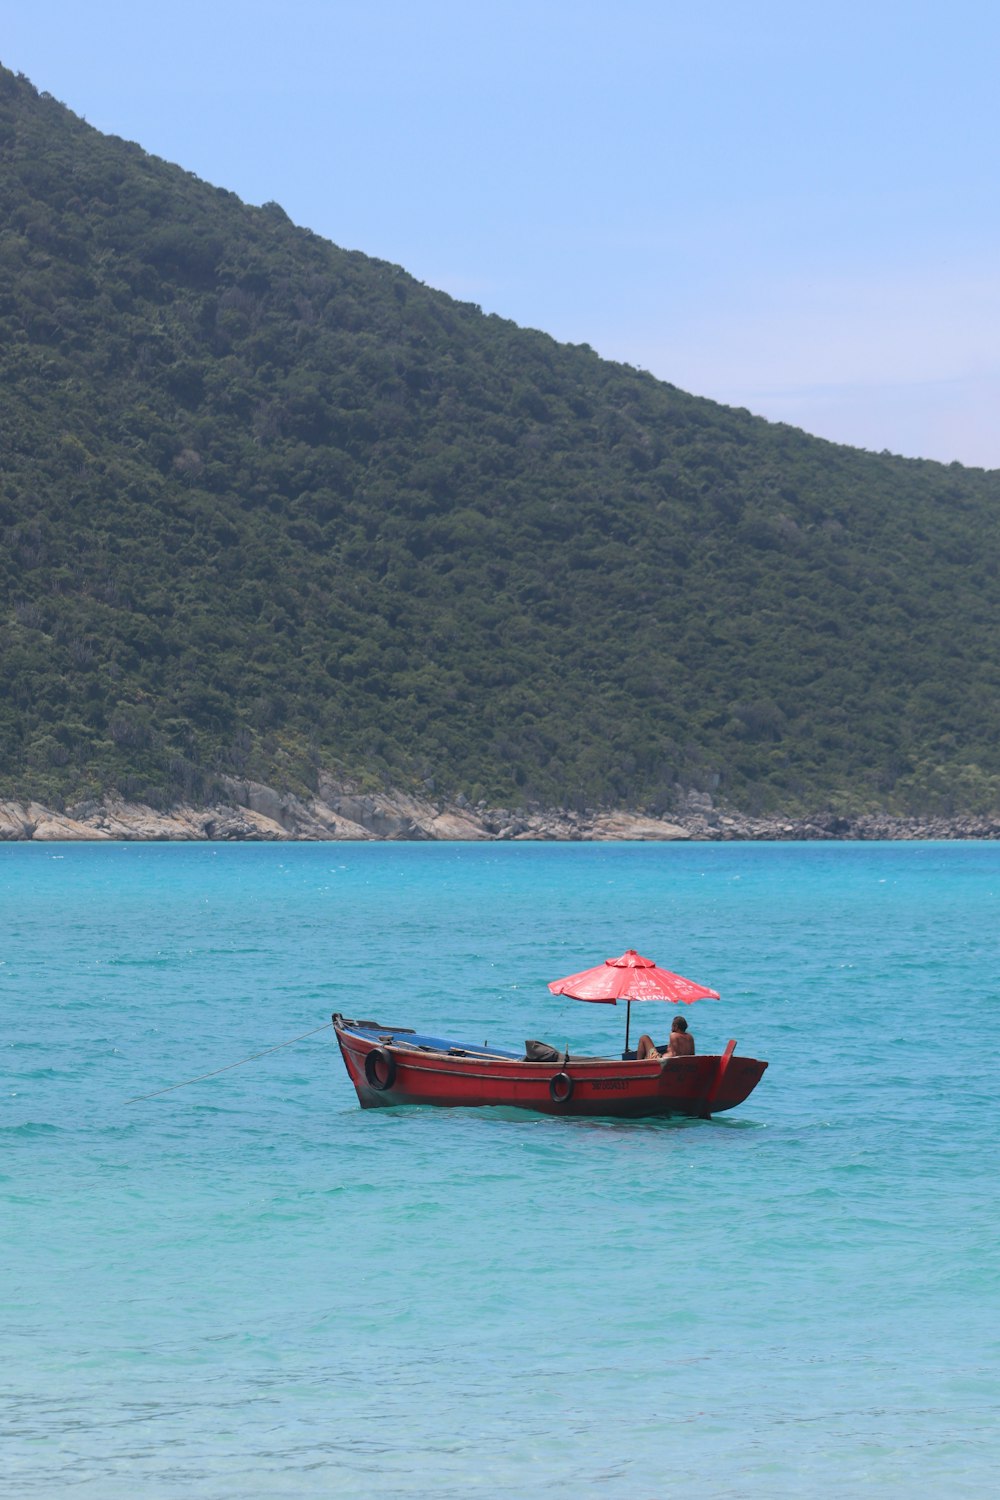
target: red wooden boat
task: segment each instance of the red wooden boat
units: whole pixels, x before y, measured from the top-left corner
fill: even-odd
[[[556,1115],[634,1118],[680,1115],[706,1118],[739,1105],[748,1097],[766,1070],[767,1062],[736,1055],[733,1040],[722,1054],[669,1058],[593,1057],[559,1054],[557,1061],[535,1062],[520,1054],[489,1047],[467,1046],[370,1021],[346,1019],[338,1013],[332,1019],[343,1059],[362,1108],[404,1105],[459,1106],[508,1106]]]
[[[641,1059],[628,1049],[631,1004],[653,1000],[688,1003],[705,998],[719,999],[717,992],[662,968],[632,949],[605,964],[548,984],[551,992],[597,1003],[615,1004],[624,999],[628,1007],[624,1052],[618,1057],[571,1056],[539,1043],[526,1043],[525,1054],[460,1044],[372,1021],[348,1020],[338,1013],[332,1017],[343,1060],[363,1108],[422,1104],[436,1106],[506,1106],[570,1116],[641,1117],[683,1115],[705,1118],[741,1104],[759,1083],[768,1063],[735,1055],[736,1042],[731,1040],[722,1055],[648,1056]]]

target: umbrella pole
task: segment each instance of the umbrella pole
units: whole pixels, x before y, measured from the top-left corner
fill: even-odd
[[[630,1013],[631,1009],[631,1001],[627,1001],[627,1018],[625,1044],[625,1053],[627,1054],[629,1050]]]

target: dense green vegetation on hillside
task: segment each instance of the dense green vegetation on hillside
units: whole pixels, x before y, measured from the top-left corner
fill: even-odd
[[[0,73],[0,793],[68,799],[111,788],[156,804],[208,795],[218,774],[238,774],[305,791],[322,768],[491,799],[671,807],[678,786],[713,789],[745,809],[812,806],[982,809],[1000,805],[1000,475],[847,450],[704,400],[431,291],[396,267],[341,250],[291,223],[277,204],[255,209],[122,141],[100,135],[19,76]]]

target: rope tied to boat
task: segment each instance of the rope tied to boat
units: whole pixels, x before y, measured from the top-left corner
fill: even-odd
[[[140,1096],[135,1096],[124,1101],[126,1105],[147,1100],[177,1089],[217,1076],[222,1073],[244,1065],[316,1034],[331,1027],[333,1022],[327,1022],[322,1025],[274,1046],[230,1064],[199,1076]]]

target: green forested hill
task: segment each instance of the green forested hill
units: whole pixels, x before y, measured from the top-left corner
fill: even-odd
[[[748,811],[819,806],[976,810],[1000,805],[1000,475],[849,450],[720,406],[427,289],[399,268],[342,250],[293,225],[276,204],[253,208],[120,140],[102,136],[21,78],[0,70],[0,794],[70,799],[110,788],[156,805],[208,795],[218,774],[239,774],[303,791],[322,768],[403,784],[433,777],[438,790],[480,798],[671,807],[678,787],[712,789]]]

